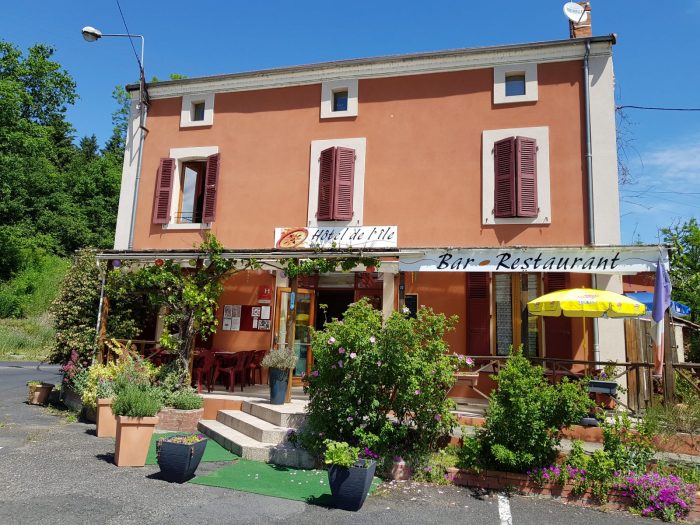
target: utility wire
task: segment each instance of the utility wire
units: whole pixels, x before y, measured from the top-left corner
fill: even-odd
[[[127,25],[119,0],[115,0],[122,20],[127,34],[133,51],[141,71],[143,71],[143,66],[141,62],[138,54],[134,45],[132,37]]]
[[[658,107],[654,107],[631,105],[622,105],[620,106],[616,106],[616,110],[625,109],[655,110],[656,111],[668,111],[691,112],[695,112],[700,111],[700,108],[674,108]]]

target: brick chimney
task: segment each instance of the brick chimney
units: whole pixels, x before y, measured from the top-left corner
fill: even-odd
[[[569,21],[570,38],[584,38],[592,36],[591,15],[591,9],[590,2],[576,2],[583,7],[586,13],[585,19],[580,23]]]

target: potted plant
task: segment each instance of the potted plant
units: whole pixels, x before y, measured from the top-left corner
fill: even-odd
[[[116,437],[116,418],[112,411],[113,398],[114,394],[114,385],[113,381],[103,379],[99,379],[97,385],[96,393],[97,397],[96,408],[96,433],[97,437]]]
[[[326,464],[330,465],[328,473],[330,486],[334,504],[338,508],[345,510],[356,511],[361,508],[366,498],[372,482],[376,467],[376,461],[369,459],[359,459],[359,447],[350,447],[348,443],[329,440],[325,440],[326,450],[324,458]]]
[[[454,375],[456,379],[457,384],[473,387],[478,384],[479,376],[479,371],[469,371],[474,365],[473,358],[462,355],[456,355],[456,365],[457,370]]]
[[[34,380],[27,382],[28,392],[28,403],[35,405],[42,405],[46,403],[50,394],[54,387],[54,384]]]
[[[284,404],[289,378],[289,370],[293,369],[296,365],[298,358],[293,350],[289,349],[273,350],[266,354],[261,363],[265,367],[269,367],[270,403],[276,405]]]
[[[115,465],[120,466],[144,466],[153,432],[158,420],[156,416],[161,406],[160,397],[148,387],[131,384],[127,384],[122,388],[114,399],[112,410],[117,419],[115,454]]]
[[[191,434],[183,434],[159,439],[156,445],[157,457],[157,461],[164,479],[174,482],[181,483],[185,482],[193,476],[200,462],[206,447],[207,439],[204,435],[197,433]]]
[[[618,376],[616,363],[610,362],[595,376],[588,382],[588,392],[595,394],[597,404],[609,409],[613,409],[616,405],[615,398],[618,391],[624,391],[614,379]]]

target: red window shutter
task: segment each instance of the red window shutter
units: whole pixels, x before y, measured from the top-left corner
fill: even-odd
[[[476,355],[490,355],[490,274],[486,273],[468,273],[468,299],[467,310],[468,332],[468,347],[467,354]]]
[[[170,209],[175,163],[175,159],[169,158],[161,158],[157,174],[153,212],[153,224],[166,224],[170,222]]]
[[[537,145],[535,139],[524,137],[516,137],[517,155],[516,179],[517,193],[517,216],[522,217],[537,217],[538,213],[537,184]]]
[[[355,150],[343,147],[336,147],[336,163],[333,206],[333,220],[339,220],[348,221],[353,219],[353,201],[354,179],[355,155]]]
[[[516,150],[515,141],[515,137],[511,137],[495,142],[494,147],[495,192],[494,199],[494,216],[498,218],[509,217],[514,217],[516,214],[515,195],[515,154]]]
[[[543,317],[546,351],[546,355],[553,358],[572,359],[572,354],[571,350],[572,346],[571,331],[572,319],[564,316],[558,317]],[[544,292],[549,293],[565,289],[569,287],[568,282],[568,274],[564,273],[544,273]]]
[[[207,158],[206,172],[203,201],[202,218],[202,223],[210,223],[215,220],[216,202],[217,191],[219,175],[220,158],[220,154],[214,154]]]
[[[318,200],[317,219],[323,221],[333,220],[333,192],[335,180],[336,156],[336,148],[332,147],[322,151],[320,155],[319,184]]]

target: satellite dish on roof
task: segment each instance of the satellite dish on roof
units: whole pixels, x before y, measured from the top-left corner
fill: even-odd
[[[563,11],[565,15],[570,20],[575,23],[584,23],[587,19],[587,14],[584,7],[575,2],[567,2],[563,7]]]

